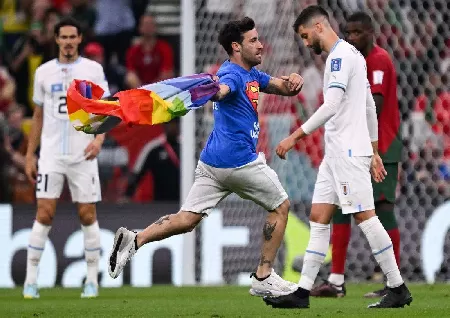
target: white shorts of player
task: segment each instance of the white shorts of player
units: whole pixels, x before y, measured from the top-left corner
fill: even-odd
[[[78,160],[74,161],[70,156],[53,158],[49,156],[40,157],[38,164],[38,172],[36,188],[36,198],[42,198],[55,199],[59,198],[63,189],[65,178],[67,181],[73,202],[86,203],[93,203],[101,201],[101,192],[97,158],[91,161],[83,160]]]
[[[216,205],[231,193],[235,193],[244,199],[250,199],[270,212],[282,204],[288,197],[278,178],[277,173],[267,165],[264,154],[260,153],[257,159],[243,166],[236,168],[216,168],[199,161],[195,173],[195,181],[181,210],[186,211],[209,214]]]
[[[371,157],[325,157],[320,165],[315,186],[312,203],[325,203],[334,204],[341,207],[343,214],[350,214],[374,209],[374,205],[373,192],[371,180],[370,167]]]

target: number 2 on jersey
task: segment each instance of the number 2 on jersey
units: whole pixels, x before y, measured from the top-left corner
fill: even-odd
[[[53,100],[53,116],[56,118],[64,120],[69,120],[67,108],[67,98],[65,94],[66,93],[61,92],[54,95]]]
[[[67,100],[66,96],[60,96],[59,98],[58,109],[58,113],[61,114],[67,114]]]

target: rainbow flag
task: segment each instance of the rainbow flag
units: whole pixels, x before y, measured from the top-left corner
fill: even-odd
[[[146,85],[139,88],[122,91],[115,94],[112,98],[102,99],[104,92],[101,87],[89,81],[74,79],[67,92],[67,102],[69,118],[75,129],[90,134],[104,133],[110,130],[121,122],[129,124],[152,125],[167,122],[176,117],[183,116],[191,110],[201,107],[219,91],[219,84],[215,82],[210,74],[197,74],[170,79],[153,84]]]

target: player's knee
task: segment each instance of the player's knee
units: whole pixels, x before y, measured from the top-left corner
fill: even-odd
[[[330,224],[332,218],[336,210],[336,206],[332,204],[324,203],[313,203],[311,208],[311,212],[309,218],[310,221],[315,223],[326,224]]]
[[[375,211],[376,210],[368,210],[366,211],[365,211],[353,214],[356,224],[359,224],[363,222],[368,220],[373,217],[376,216]]]
[[[40,223],[46,225],[52,225],[56,207],[54,203],[48,200],[41,200],[39,199],[37,203],[37,211],[36,220]]]
[[[91,203],[88,203],[84,204],[79,204],[78,207],[78,212],[81,224],[86,226],[89,225],[93,224],[96,220],[96,211],[95,204]]]
[[[185,232],[189,232],[193,231],[198,224],[199,224],[203,217],[203,215],[204,214],[185,211],[180,211],[177,215],[179,219],[181,224],[182,224],[185,231]]]
[[[312,222],[322,224],[329,224],[331,221],[331,217],[326,216],[319,213],[314,213],[316,212],[312,211],[311,212],[309,219]]]

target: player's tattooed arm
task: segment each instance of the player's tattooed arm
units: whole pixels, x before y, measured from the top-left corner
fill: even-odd
[[[168,216],[164,216],[160,218],[156,221],[155,220],[154,224],[161,225],[165,222],[163,221],[167,221],[169,220],[169,216],[167,215]]]
[[[268,94],[273,94],[287,96],[294,96],[298,94],[301,90],[304,82],[302,77],[299,74],[293,73],[288,76],[283,76],[279,78],[272,77],[269,81],[268,86],[261,91]]]
[[[227,96],[230,92],[230,88],[229,86],[224,84],[220,84],[219,87],[220,87],[219,91],[215,94],[211,100],[213,101],[217,101],[221,100]]]

